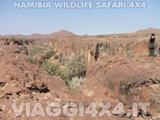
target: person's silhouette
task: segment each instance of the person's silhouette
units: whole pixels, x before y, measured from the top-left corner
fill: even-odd
[[[152,33],[149,41],[149,56],[156,56],[156,50],[155,39],[155,35],[156,34]]]

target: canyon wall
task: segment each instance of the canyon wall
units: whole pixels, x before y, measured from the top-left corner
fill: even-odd
[[[109,35],[89,36],[76,36],[65,38],[58,38],[53,40],[52,43],[56,51],[63,56],[79,55],[82,56],[87,63],[93,63],[98,60],[102,59],[108,56],[113,56],[132,57],[137,57],[148,56],[149,54],[149,50],[148,46],[149,46],[150,33],[132,33],[130,34],[125,34]],[[157,53],[158,55],[159,45],[159,38],[157,35],[156,37]]]

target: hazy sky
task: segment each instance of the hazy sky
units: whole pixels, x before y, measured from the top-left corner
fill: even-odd
[[[147,7],[146,8],[138,9],[57,9],[15,9],[13,3],[15,2],[12,0],[0,0],[0,34],[21,34],[44,33],[51,33],[59,30],[64,29],[71,31],[77,34],[99,34],[118,33],[131,32],[135,31],[139,29],[150,28],[148,27],[160,28],[160,0],[142,0],[147,3]],[[15,0],[18,1],[23,1],[21,0]],[[119,0],[115,0],[113,1],[117,1]],[[22,0],[25,1],[27,0]],[[88,1],[90,0],[85,0]],[[96,0],[91,0],[94,1]]]

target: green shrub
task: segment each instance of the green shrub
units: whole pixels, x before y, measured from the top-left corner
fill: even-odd
[[[69,80],[72,80],[72,78],[77,77],[79,78],[87,76],[86,75],[86,65],[84,64],[79,56],[78,57],[76,56],[72,58],[67,62],[69,63],[66,63],[66,73],[68,77]]]
[[[38,64],[42,64],[45,60],[50,58],[55,54],[54,49],[53,51],[50,47],[46,46],[36,46],[38,47],[34,47],[29,50],[29,60],[31,63]]]
[[[48,60],[45,60],[43,64],[42,63],[42,68],[47,71],[49,75],[53,76],[53,75],[61,77],[64,81],[66,78],[65,70],[60,67],[59,65],[50,63]]]
[[[48,60],[45,60],[42,66],[48,73],[50,75],[59,75],[59,66],[58,65],[49,63]]]
[[[84,79],[86,75],[86,71],[87,69],[85,63],[83,62],[82,61],[80,57],[74,56],[76,57],[72,57],[69,61],[68,59],[67,62],[66,61],[63,67],[58,66],[60,65],[50,63],[48,60],[45,60],[42,66],[48,73],[50,75],[55,75],[61,77],[66,83],[70,88],[75,88],[81,84]]]
[[[80,87],[78,86],[81,86],[83,82],[85,79],[86,78],[81,78],[76,77],[72,78],[72,80],[68,81],[67,81],[69,88],[75,91],[78,91],[78,89],[76,89]]]
[[[48,50],[48,49],[44,47],[37,46],[35,47],[34,47],[29,50],[29,54],[30,56],[34,56],[38,54],[43,53]]]

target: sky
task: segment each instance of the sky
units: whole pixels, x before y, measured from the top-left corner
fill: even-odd
[[[151,28],[160,28],[160,0],[139,0],[146,3],[146,8],[133,8],[117,9],[113,8],[107,9],[79,9],[18,9],[14,8],[14,0],[0,0],[0,34],[27,34],[25,35],[36,33],[48,34],[63,29],[73,32],[80,35],[85,34],[91,34],[89,35],[99,34],[123,33],[133,32],[140,29]],[[17,0],[15,2],[22,2],[22,0]],[[120,0],[113,0],[117,2],[120,2]],[[51,2],[55,2],[54,0],[50,0]],[[24,1],[30,1],[32,0],[23,0]],[[105,3],[109,0],[104,0]],[[127,2],[132,1],[131,0],[127,0]],[[96,2],[96,0],[92,0],[92,1]],[[132,0],[133,2],[138,0]],[[89,2],[90,0],[85,0]],[[74,0],[67,0],[72,1]]]

